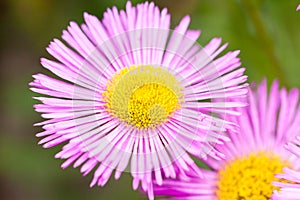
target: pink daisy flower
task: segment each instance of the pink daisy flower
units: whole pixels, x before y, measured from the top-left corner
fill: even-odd
[[[300,9],[300,4],[299,4],[296,10],[297,11],[299,11]]]
[[[279,174],[275,176],[279,178],[287,181],[285,182],[274,182],[273,184],[278,187],[280,187],[279,191],[275,190],[272,199],[277,200],[299,200],[300,198],[300,172],[299,168],[296,170],[288,168],[284,168],[283,170],[284,174]],[[288,143],[286,147],[289,151],[293,153],[299,160],[300,156],[300,136],[297,136],[293,141]]]
[[[229,117],[240,126],[238,133],[228,130],[231,141],[222,145],[216,145],[215,148],[219,151],[224,153],[226,159],[222,160],[217,160],[213,158],[209,158],[205,162],[212,170],[201,169],[204,177],[200,177],[196,174],[192,172],[186,175],[181,175],[175,180],[165,180],[162,186],[154,185],[154,193],[158,196],[170,196],[172,199],[223,200],[244,199],[263,200],[271,199],[272,192],[278,188],[271,183],[274,181],[282,181],[274,175],[283,172],[284,167],[291,167],[298,170],[300,166],[299,158],[295,158],[295,156],[284,148],[286,142],[300,133],[300,129],[299,122],[300,118],[299,93],[298,89],[293,89],[289,92],[284,88],[279,90],[278,85],[278,81],[274,81],[271,87],[270,94],[268,95],[266,79],[261,84],[250,91],[248,99],[249,107],[239,108],[242,113],[241,117]]]
[[[41,58],[41,64],[61,79],[56,79],[43,74],[35,74],[31,90],[48,97],[35,97],[42,102],[33,107],[47,120],[36,124],[45,130],[36,136],[44,138],[39,142],[45,149],[63,143],[62,151],[54,157],[67,160],[62,164],[62,169],[72,165],[76,167],[81,166],[81,172],[85,175],[95,169],[92,185],[104,186],[115,170],[114,178],[118,179],[124,171],[131,172],[133,179],[133,188],[137,189],[140,183],[144,191],[148,192],[149,198],[153,199],[152,179],[158,184],[162,184],[162,173],[166,177],[175,178],[178,172],[193,171],[198,174],[200,173],[189,154],[203,158],[207,154],[218,159],[223,155],[212,147],[216,143],[222,143],[228,140],[224,131],[235,126],[232,122],[216,117],[224,114],[235,115],[240,113],[227,109],[246,105],[242,101],[233,99],[244,98],[247,92],[245,81],[247,77],[243,75],[245,69],[240,67],[239,51],[229,52],[220,57],[215,58],[226,48],[227,44],[221,46],[221,38],[212,39],[203,49],[196,42],[200,34],[200,30],[187,30],[190,20],[189,16],[184,17],[174,31],[170,31],[170,16],[165,9],[161,10],[152,3],[145,2],[134,7],[128,2],[125,10],[118,11],[115,7],[106,11],[101,22],[97,17],[84,13],[85,24],[79,25],[72,21],[67,30],[63,31],[62,38],[66,43],[54,38],[47,50],[56,60]],[[222,99],[217,102],[212,99]]]

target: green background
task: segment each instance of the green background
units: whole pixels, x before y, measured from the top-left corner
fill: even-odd
[[[38,140],[34,135],[42,129],[38,127],[32,128],[32,124],[41,120],[38,114],[34,112],[32,106],[35,102],[31,97],[36,95],[29,91],[28,83],[32,80],[31,75],[38,72],[46,72],[39,63],[39,57],[48,56],[45,49],[53,37],[60,38],[61,31],[67,27],[69,21],[83,22],[82,12],[86,11],[101,18],[103,13],[107,7],[117,6],[120,10],[124,8],[126,2],[119,0],[111,1],[89,0],[3,0],[0,3],[0,22],[1,26],[0,53],[1,112],[0,161],[0,199],[40,199],[45,200],[56,199],[60,200],[101,199],[145,199],[136,191],[132,191],[130,175],[124,174],[118,182],[112,178],[104,188],[96,187],[90,189],[89,185],[92,175],[83,178],[78,169],[68,168],[63,171],[60,167],[62,161],[53,158],[54,154],[60,150],[61,146],[48,149],[43,149],[37,145]],[[172,16],[172,27],[177,24],[182,17],[188,13],[191,17],[191,29],[202,29],[202,34],[199,40],[200,44],[205,45],[212,37],[223,37],[223,43],[229,42],[228,50],[241,49],[240,57],[250,81],[261,81],[262,77],[267,77],[270,84],[274,78],[279,78],[282,84],[288,88],[300,86],[300,66],[299,62],[300,52],[300,12],[296,12],[297,5],[300,1],[290,0],[262,0],[258,1],[246,0],[219,0],[183,0],[171,1],[164,0],[155,2],[161,7],[167,7]],[[139,1],[133,1],[134,5]]]

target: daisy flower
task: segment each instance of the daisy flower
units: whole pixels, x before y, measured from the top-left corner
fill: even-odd
[[[296,10],[297,11],[299,11],[300,9],[300,4],[299,4]]]
[[[234,199],[255,200],[266,200],[271,199],[273,190],[279,189],[271,183],[274,182],[285,182],[274,175],[282,172],[285,167],[299,168],[300,162],[289,151],[284,148],[286,142],[300,133],[299,119],[300,121],[299,92],[297,89],[293,89],[289,92],[284,88],[280,90],[278,81],[274,81],[268,95],[266,79],[261,84],[249,91],[249,95],[248,99],[249,107],[239,108],[242,114],[240,117],[229,117],[239,125],[238,133],[227,130],[231,141],[222,145],[216,145],[215,148],[225,154],[225,160],[217,160],[209,157],[205,162],[212,170],[202,169],[204,177],[200,177],[196,174],[192,172],[185,175],[180,175],[177,179],[171,180],[164,180],[163,186],[154,185],[154,193],[159,196],[169,196],[173,199],[234,200]]]
[[[41,58],[41,65],[59,77],[55,78],[42,74],[35,74],[31,90],[47,96],[35,98],[41,102],[33,107],[47,120],[36,124],[45,130],[36,136],[44,138],[38,143],[47,148],[63,143],[62,150],[54,157],[67,160],[62,164],[62,169],[72,165],[76,167],[81,166],[81,172],[85,175],[94,170],[94,175],[91,185],[104,186],[115,170],[114,178],[118,179],[124,171],[131,172],[133,179],[133,188],[137,189],[141,183],[142,190],[148,192],[149,198],[153,199],[152,176],[157,184],[162,184],[162,173],[166,177],[175,178],[178,172],[193,171],[198,174],[200,173],[190,155],[204,157],[208,154],[218,159],[223,155],[212,147],[216,143],[222,143],[228,140],[224,131],[235,127],[233,123],[220,117],[225,114],[236,116],[238,112],[227,109],[246,105],[242,101],[231,100],[245,97],[247,91],[245,82],[247,77],[243,75],[245,69],[240,67],[239,51],[228,52],[222,56],[218,56],[228,45],[221,45],[221,38],[213,38],[203,49],[196,41],[200,34],[200,30],[188,30],[190,20],[189,16],[184,17],[172,32],[170,28],[170,16],[165,9],[161,10],[152,3],[142,3],[134,7],[128,2],[125,10],[118,11],[116,7],[106,10],[101,21],[96,17],[84,12],[85,24],[70,23],[68,29],[63,31],[62,38],[65,42],[55,38],[46,49],[56,60]],[[214,97],[222,100],[217,102],[213,101]]]
[[[272,199],[277,200],[299,200],[300,194],[300,172],[299,168],[296,170],[288,168],[284,168],[283,170],[284,174],[279,174],[275,176],[279,178],[287,181],[285,182],[274,182],[273,184],[278,187],[281,189],[279,191],[275,190]],[[300,136],[297,136],[293,141],[289,142],[286,146],[287,149],[291,152],[299,159],[300,157]]]

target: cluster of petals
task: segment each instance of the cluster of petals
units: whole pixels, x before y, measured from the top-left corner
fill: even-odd
[[[43,131],[36,135],[42,138],[39,143],[46,149],[63,143],[62,150],[54,156],[65,160],[61,168],[70,166],[81,167],[80,171],[85,175],[95,169],[91,186],[95,185],[104,186],[115,170],[114,176],[117,180],[129,165],[133,180],[133,188],[137,189],[140,183],[143,190],[153,199],[153,181],[160,186],[164,183],[162,177],[175,179],[178,175],[193,172],[201,176],[201,172],[188,154],[203,158],[207,155],[216,159],[221,159],[224,155],[213,147],[216,143],[221,144],[229,140],[224,131],[237,128],[234,123],[216,116],[231,115],[236,116],[240,112],[232,108],[245,106],[243,99],[247,94],[246,83],[247,77],[243,74],[245,69],[239,67],[241,63],[238,57],[239,51],[228,52],[222,56],[218,56],[228,45],[221,45],[221,38],[213,38],[206,46],[202,47],[196,42],[200,35],[200,30],[188,30],[190,19],[187,15],[183,18],[173,31],[170,30],[170,16],[165,9],[161,10],[152,3],[145,2],[134,7],[129,1],[125,10],[118,10],[115,6],[104,13],[101,22],[97,17],[84,13],[85,24],[79,25],[72,21],[67,29],[63,31],[62,38],[65,42],[55,38],[46,49],[54,59],[41,58],[41,65],[60,78],[54,78],[44,74],[34,74],[34,81],[30,83],[31,90],[44,96],[35,98],[42,103],[34,105],[35,110],[46,120],[34,125],[43,127]],[[124,68],[138,65],[150,65],[163,67],[179,79],[183,89],[184,99],[180,109],[173,114],[165,123],[153,129],[140,129],[129,125],[114,116],[106,109],[102,94],[105,90],[108,82],[117,73]],[[209,115],[212,111],[216,115]]]
[[[286,168],[283,170],[285,174],[277,174],[276,176],[281,179],[285,180],[285,182],[274,182],[273,184],[279,187],[279,191],[275,189],[272,199],[277,200],[287,200],[285,199],[292,200],[296,200],[300,198],[300,172],[299,167],[297,168]],[[295,155],[295,159],[300,159],[300,135],[298,135],[286,145],[286,149],[288,150]]]

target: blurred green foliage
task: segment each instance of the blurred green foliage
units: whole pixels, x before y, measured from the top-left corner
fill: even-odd
[[[131,190],[131,177],[125,173],[119,181],[110,180],[108,184],[103,188],[96,187],[91,189],[88,186],[92,176],[82,177],[78,169],[70,168],[63,170],[58,166],[63,162],[53,158],[54,154],[59,151],[61,147],[57,147],[45,150],[37,145],[38,140],[34,135],[42,129],[32,127],[33,123],[41,120],[38,114],[33,111],[32,106],[35,102],[31,97],[35,95],[29,91],[28,83],[32,80],[31,75],[38,72],[48,73],[39,65],[39,58],[47,55],[45,49],[52,38],[60,38],[61,31],[67,27],[69,21],[83,22],[82,12],[86,11],[101,18],[107,7],[116,6],[122,10],[126,2],[122,0],[107,1],[95,0],[86,1],[82,0],[5,0],[0,2],[1,16],[0,22],[1,26],[0,54],[1,72],[1,107],[0,166],[0,199],[59,199],[63,200],[98,199],[145,199],[137,192]],[[278,78],[288,88],[300,86],[299,76],[300,72],[299,60],[300,50],[300,12],[296,12],[297,2],[293,0],[282,1],[278,0],[192,0],[160,1],[155,1],[161,8],[166,6],[171,14],[173,28],[185,14],[189,14],[192,20],[191,29],[201,29],[203,33],[198,43],[205,45],[212,37],[222,37],[224,43],[229,42],[228,50],[241,49],[240,56],[250,81],[261,81],[262,77],[268,77],[269,84],[274,78]],[[134,0],[133,5],[141,1]]]

